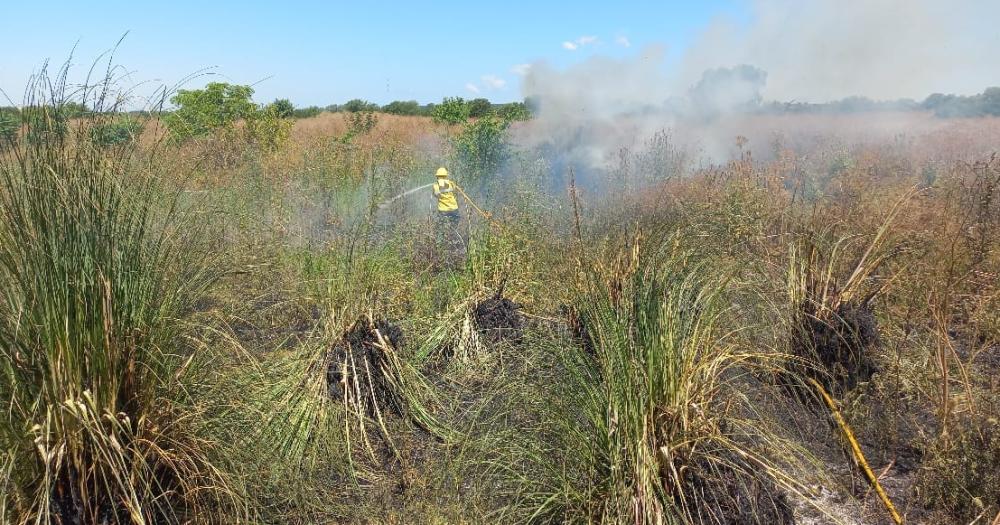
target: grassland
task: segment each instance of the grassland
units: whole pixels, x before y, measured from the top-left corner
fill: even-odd
[[[174,145],[153,116],[141,135],[112,146],[93,144],[86,130],[115,115],[109,111],[28,141],[30,129],[0,146],[0,343],[2,400],[9,416],[0,426],[0,518],[9,523],[889,523],[889,513],[864,478],[814,385],[830,392],[895,507],[912,523],[995,523],[1000,513],[1000,294],[1000,160],[990,154],[1000,130],[997,119],[941,120],[928,117],[889,126],[878,115],[761,117],[728,123],[730,158],[710,160],[667,134],[571,173],[532,145],[533,121],[514,125],[502,169],[474,181],[465,174],[451,147],[455,132],[421,117],[378,115],[375,127],[353,135],[343,115],[325,114],[295,122],[288,142],[272,152],[221,135]],[[379,202],[426,182],[439,164],[448,164],[483,214],[464,201],[461,256],[442,248],[426,194],[381,208]],[[764,128],[770,137],[737,138]]]

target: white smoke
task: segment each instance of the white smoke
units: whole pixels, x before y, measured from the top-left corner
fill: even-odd
[[[734,152],[732,145],[737,134],[750,137],[750,146],[760,151],[774,131],[761,127],[767,119],[746,119],[747,110],[767,101],[823,102],[858,95],[876,99],[923,98],[933,92],[971,94],[1000,83],[1000,61],[996,57],[1000,36],[992,21],[1000,19],[1000,0],[958,0],[946,3],[939,0],[754,0],[749,24],[720,19],[713,21],[669,69],[664,48],[653,44],[627,59],[594,56],[562,70],[541,62],[530,65],[522,83],[522,93],[535,107],[537,118],[518,131],[517,138],[525,146],[547,145],[549,151],[564,151],[562,163],[603,167],[624,148],[638,148],[658,130],[673,129],[672,136],[711,161],[721,161]],[[906,130],[905,118],[896,115],[889,129]]]
[[[995,0],[874,0],[852,1],[822,0],[754,0],[751,23],[747,28],[722,19],[713,22],[685,55],[678,77],[679,83],[693,83],[705,69],[747,63],[767,71],[769,75],[765,97],[772,100],[821,102],[857,95],[878,99],[923,98],[933,92],[978,93],[986,86],[1000,84],[1000,61],[995,58],[1000,39],[995,23],[1000,15],[1000,3]]]

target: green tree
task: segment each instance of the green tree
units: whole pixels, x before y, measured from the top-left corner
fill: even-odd
[[[360,99],[353,99],[343,105],[340,109],[351,113],[364,112],[371,112],[379,110],[379,105]]]
[[[277,99],[269,105],[273,107],[278,118],[290,118],[293,116],[295,109],[294,105],[287,99]]]
[[[489,114],[492,110],[492,105],[489,100],[482,98],[477,98],[468,102],[469,110],[469,116],[472,118],[480,118]]]
[[[969,96],[962,96],[951,94],[944,94],[936,93],[927,97],[920,105],[923,109],[933,111],[936,116],[943,117],[974,117],[987,115],[1000,116],[1000,87],[989,87],[980,94]]]
[[[509,157],[509,150],[506,143],[506,133],[510,124],[509,120],[495,114],[491,113],[463,127],[462,131],[454,138],[453,142],[459,163],[463,172],[472,180],[479,180],[488,175],[495,173]]]
[[[463,98],[459,97],[445,97],[441,104],[435,106],[432,111],[432,116],[435,122],[449,124],[458,124],[467,122],[469,118],[469,106]]]
[[[279,106],[272,104],[262,108],[251,100],[253,89],[249,87],[224,83],[210,83],[202,90],[180,90],[170,101],[178,107],[164,119],[175,141],[211,135],[223,141],[214,150],[223,165],[253,149],[243,147],[248,145],[260,151],[274,151],[283,144],[290,132],[291,122],[279,114]],[[241,121],[246,125],[237,128],[236,123]]]
[[[382,107],[382,111],[386,113],[398,115],[417,115],[421,113],[421,108],[418,102],[414,100],[408,101],[394,101]]]
[[[298,119],[309,118],[317,116],[325,110],[317,106],[310,106],[303,108],[296,108],[292,113],[292,117]]]
[[[988,87],[979,97],[981,110],[983,114],[994,116],[1000,116],[1000,87]]]
[[[192,90],[180,90],[169,101],[178,108],[165,117],[166,125],[175,139],[182,140],[205,135],[222,128],[230,128],[238,121],[252,116],[260,110],[251,100],[253,89],[248,86],[214,82],[208,84],[204,89]]]

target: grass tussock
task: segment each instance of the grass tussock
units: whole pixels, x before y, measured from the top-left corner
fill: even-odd
[[[65,86],[43,75],[36,80],[33,106],[44,118],[26,123],[21,142],[0,154],[0,353],[2,360],[0,395],[6,414],[0,425],[0,447],[9,455],[3,471],[0,505],[5,523],[180,523],[196,515],[207,521],[221,521],[242,514],[242,501],[218,463],[218,448],[203,430],[212,423],[212,411],[188,394],[206,376],[207,356],[196,351],[197,342],[184,318],[214,279],[204,260],[185,242],[181,219],[139,164],[127,145],[108,148],[89,140],[100,119],[77,121],[69,130],[55,127],[65,103]],[[113,107],[102,118],[113,118]],[[103,100],[109,93],[93,95]]]
[[[876,232],[870,236],[838,236],[832,228],[804,236],[792,245],[789,257],[788,291],[792,312],[791,354],[797,359],[792,365],[799,377],[810,377],[821,382],[827,390],[842,394],[871,379],[878,370],[876,354],[880,342],[878,322],[874,310],[874,301],[891,285],[893,278],[889,264],[900,250],[891,237],[892,221],[902,203],[902,199],[894,206]]]
[[[638,239],[606,264],[597,264],[583,288],[578,312],[594,348],[593,356],[581,351],[587,364],[581,372],[582,428],[579,433],[588,482],[574,490],[552,495],[539,509],[537,513],[561,512],[565,518],[610,523],[791,523],[792,511],[781,487],[788,486],[775,464],[753,448],[740,411],[751,407],[739,393],[738,379],[752,358],[725,327],[727,278],[699,264],[694,253],[671,242],[641,247]]]

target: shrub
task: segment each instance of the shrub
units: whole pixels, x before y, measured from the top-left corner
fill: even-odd
[[[727,277],[696,262],[694,254],[677,248],[676,240],[665,239],[647,249],[637,240],[620,247],[589,270],[577,306],[593,353],[579,356],[586,364],[580,380],[583,393],[578,412],[568,417],[586,422],[566,425],[580,433],[579,444],[568,447],[586,460],[586,478],[578,488],[559,487],[567,492],[547,495],[537,513],[553,514],[562,497],[562,518],[579,516],[598,523],[793,523],[791,508],[778,486],[779,470],[748,442],[764,438],[755,419],[753,404],[739,393],[744,386],[737,380],[748,356],[725,326]]]
[[[165,122],[175,140],[183,141],[194,137],[205,136],[216,130],[232,128],[237,122],[252,116],[260,110],[251,100],[253,89],[248,86],[244,86],[213,82],[208,84],[204,89],[194,90],[180,90],[169,101],[178,108],[165,117]]]
[[[77,108],[73,107],[66,109],[60,106],[28,106],[21,110],[22,122],[26,129],[25,136],[27,141],[32,144],[38,144],[62,141],[68,135],[70,115],[77,113]]]
[[[417,115],[421,113],[421,108],[418,102],[414,100],[408,101],[394,101],[382,107],[382,111],[386,113],[398,115]]]
[[[71,101],[67,101],[58,105],[58,111],[65,119],[70,119],[82,117],[88,115],[90,111],[85,103]]]
[[[840,396],[869,380],[878,370],[876,356],[880,341],[878,324],[872,308],[873,301],[884,291],[888,263],[903,251],[892,234],[892,225],[903,204],[911,194],[907,194],[894,204],[875,233],[867,238],[857,236],[839,237],[831,230],[806,232],[790,249],[788,279],[789,300],[793,317],[790,338],[791,354],[798,358],[789,366],[796,374],[784,377],[788,387],[802,378],[814,378],[834,395]]]
[[[922,497],[929,507],[945,512],[960,523],[971,523],[981,516],[996,516],[1000,508],[1000,420],[981,417],[961,419],[948,437],[940,439],[931,446],[923,467],[919,485]]]
[[[501,105],[496,111],[498,115],[507,120],[512,121],[525,121],[531,119],[531,113],[527,105],[522,102],[514,102],[507,104]]]
[[[460,97],[445,97],[441,104],[434,106],[432,112],[432,116],[435,122],[452,125],[468,122],[470,111],[469,105]]]
[[[274,109],[275,114],[280,118],[291,118],[295,111],[294,105],[287,99],[277,99],[269,105]]]
[[[255,112],[246,119],[246,139],[249,143],[266,152],[272,152],[278,150],[287,140],[290,134],[292,124],[290,120],[280,116],[279,109],[272,105],[263,110]]]
[[[466,176],[473,180],[478,180],[487,175],[495,173],[509,157],[509,149],[506,143],[506,134],[510,121],[491,114],[466,125],[462,130],[453,140],[459,163]]]
[[[116,146],[133,142],[138,139],[142,132],[144,127],[142,123],[137,119],[129,116],[123,116],[104,122],[95,122],[90,128],[90,137],[92,142],[97,146],[106,147]]]
[[[0,141],[12,141],[16,136],[21,124],[21,113],[19,109],[15,107],[0,107]]]
[[[345,115],[344,119],[348,129],[344,136],[339,139],[345,143],[349,142],[358,136],[367,134],[374,129],[378,122],[378,117],[376,113],[368,111],[363,112],[352,112]]]

